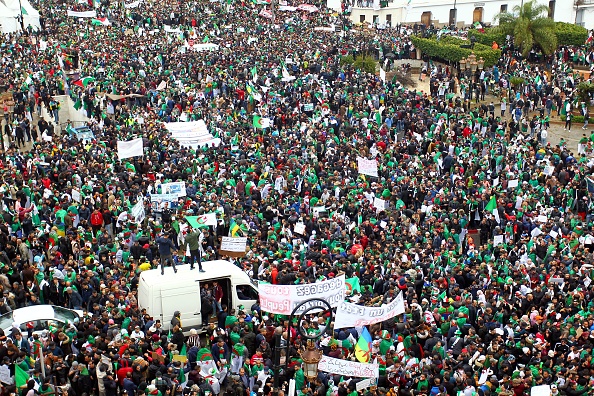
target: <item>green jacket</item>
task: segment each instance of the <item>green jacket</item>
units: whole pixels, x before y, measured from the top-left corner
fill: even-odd
[[[194,231],[189,233],[185,236],[184,248],[186,248],[189,246],[190,251],[191,250],[199,250],[200,246],[199,242],[200,236],[200,232],[198,231]]]

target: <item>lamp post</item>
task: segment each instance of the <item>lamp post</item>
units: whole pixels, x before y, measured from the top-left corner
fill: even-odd
[[[289,350],[291,343],[291,323],[294,316],[299,315],[297,323],[297,331],[302,338],[306,340],[306,348],[298,353],[303,361],[304,375],[310,382],[317,377],[318,365],[322,357],[322,351],[316,348],[315,341],[321,337],[329,331],[333,316],[333,311],[329,302],[325,300],[317,298],[313,298],[304,301],[295,306],[289,317],[289,327],[287,330],[287,338],[286,345],[282,347],[282,329],[277,328],[275,332],[275,344],[274,371],[273,394],[278,395],[280,380],[281,368],[286,369],[289,362]],[[324,314],[328,313],[328,317],[324,326],[324,331],[317,334],[309,334],[305,332],[301,325],[302,318],[315,309],[316,313],[320,311]],[[285,360],[283,365],[281,361],[281,355],[284,348],[285,352]]]
[[[481,56],[478,62],[478,68],[481,72],[484,68],[484,64],[485,62],[483,58]]]
[[[466,58],[462,58],[459,62],[459,71],[461,76],[463,76],[465,72],[466,68],[466,62],[467,64]]]

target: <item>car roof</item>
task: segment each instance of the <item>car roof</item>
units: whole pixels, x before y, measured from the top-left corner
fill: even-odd
[[[20,324],[29,321],[45,319],[55,319],[55,314],[53,306],[49,305],[37,305],[17,309],[13,311],[13,321]]]

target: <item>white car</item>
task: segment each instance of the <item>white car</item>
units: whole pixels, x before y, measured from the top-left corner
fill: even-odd
[[[62,307],[50,305],[37,305],[17,309],[0,316],[0,327],[8,337],[11,333],[13,328],[18,328],[25,336],[30,328],[35,333],[40,333],[49,328],[52,323],[57,327],[62,327],[65,325],[79,322],[83,315],[83,311],[77,310],[73,310]]]

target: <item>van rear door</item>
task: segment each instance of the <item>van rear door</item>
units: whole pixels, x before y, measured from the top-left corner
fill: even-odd
[[[200,290],[198,280],[196,283],[190,286],[180,287],[173,289],[165,290],[161,289],[161,304],[163,316],[163,326],[166,330],[171,328],[171,320],[175,311],[180,311],[181,315],[181,322],[185,332],[192,328],[201,326],[200,308]]]

